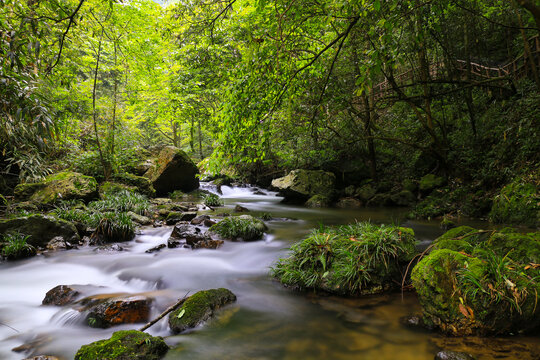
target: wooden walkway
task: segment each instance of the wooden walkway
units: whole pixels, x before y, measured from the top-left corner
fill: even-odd
[[[500,67],[488,66],[472,62],[470,63],[472,80],[480,81],[490,79],[505,78],[517,80],[530,76],[532,72],[531,68],[530,59],[523,54],[510,62]],[[441,79],[448,78],[448,66],[442,62],[430,64],[430,79]],[[391,84],[387,79],[373,86],[372,91],[374,99],[377,100],[387,96],[392,90]],[[403,86],[409,84],[413,80],[418,78],[418,70],[413,68],[394,77],[398,86]],[[540,73],[540,37],[538,35],[529,39],[529,43],[531,50],[534,63]],[[463,60],[456,60],[450,67],[456,78],[465,79],[468,71],[467,62]]]

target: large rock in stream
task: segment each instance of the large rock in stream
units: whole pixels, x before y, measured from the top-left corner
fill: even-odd
[[[272,186],[278,189],[280,195],[284,196],[285,201],[302,203],[307,201],[311,197],[317,195],[330,199],[334,196],[335,182],[335,175],[332,173],[319,170],[310,170],[298,169],[290,172],[287,176],[272,180]]]
[[[236,297],[230,290],[223,288],[218,288],[197,292],[188,298],[181,307],[169,314],[169,325],[172,332],[177,333],[193,328],[214,315],[215,311],[229,303],[236,301]]]
[[[28,200],[46,206],[51,206],[58,201],[63,200],[81,200],[87,202],[98,197],[98,188],[96,180],[93,178],[79,173],[66,171],[47,176],[44,181],[36,183],[27,183],[17,185],[14,191],[16,199],[20,201]]]
[[[17,232],[28,236],[27,243],[33,246],[40,247],[46,247],[49,242],[56,237],[61,237],[66,241],[70,243],[77,243],[80,239],[79,235],[75,226],[70,222],[45,215],[33,215],[31,216],[4,220],[0,220],[0,234],[12,232]]]
[[[154,337],[146,333],[134,330],[115,331],[110,339],[97,341],[87,345],[83,345],[78,351],[75,356],[75,360],[94,360],[98,359],[103,360],[158,360],[163,358],[168,351],[169,348],[161,337]]]
[[[417,264],[412,271],[412,280],[422,306],[423,320],[426,325],[440,328],[443,332],[454,335],[485,335],[519,333],[534,330],[540,328],[540,308],[537,303],[540,290],[540,233],[523,234],[508,228],[499,231],[491,230],[478,230],[465,226],[461,226],[450,230],[435,241],[434,250]]]
[[[116,325],[138,323],[146,323],[149,319],[152,299],[139,295],[112,297],[107,295],[97,295],[82,299],[79,303],[85,306],[80,310],[86,312],[86,322],[89,326],[99,328],[108,328]]]
[[[175,147],[169,146],[162,149],[158,157],[151,168],[143,175],[151,181],[158,196],[168,195],[167,194],[176,190],[180,190],[184,192],[188,192],[199,188],[199,181],[196,175],[199,173],[198,168],[185,152]]]

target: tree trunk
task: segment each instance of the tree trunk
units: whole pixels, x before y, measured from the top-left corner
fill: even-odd
[[[204,159],[203,158],[202,143],[202,135],[201,124],[201,120],[199,117],[198,124],[198,132],[199,148],[199,152],[200,160]]]

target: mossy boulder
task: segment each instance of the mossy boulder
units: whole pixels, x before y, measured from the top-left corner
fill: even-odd
[[[435,189],[440,187],[444,185],[445,181],[444,177],[439,177],[433,174],[427,174],[420,179],[419,186],[420,191],[424,193],[428,193]]]
[[[365,184],[357,189],[355,193],[355,194],[358,198],[364,202],[366,202],[372,198],[376,194],[377,190],[375,187],[370,184]]]
[[[363,295],[379,293],[396,288],[397,284],[401,284],[403,269],[416,254],[416,242],[413,230],[408,228],[367,223],[356,223],[349,225],[315,230],[310,236],[291,247],[291,252],[288,258],[280,259],[272,269],[272,275],[279,279],[284,285],[302,289],[314,289],[342,295]]]
[[[113,178],[115,182],[117,182],[127,186],[129,188],[149,197],[155,196],[156,191],[147,177],[134,175],[129,173],[122,173],[120,174],[115,174]]]
[[[199,188],[199,181],[197,176],[199,172],[197,167],[185,152],[175,147],[169,146],[162,149],[158,157],[155,161],[153,166],[144,174],[150,181],[156,191],[156,195],[163,196],[176,190],[180,190],[184,192],[188,192]]]
[[[192,328],[207,320],[214,315],[215,311],[224,306],[237,300],[236,297],[230,290],[223,288],[217,288],[198,292],[189,297],[182,306],[170,314],[168,320],[172,332],[179,333]]]
[[[416,200],[415,196],[411,191],[407,190],[402,190],[402,191],[395,193],[391,194],[390,198],[393,204],[400,206],[410,206],[414,204]]]
[[[322,208],[329,207],[331,202],[330,199],[325,196],[321,195],[315,195],[311,197],[306,201],[305,206],[309,208]]]
[[[42,182],[29,184],[18,184],[14,190],[16,199],[20,201],[29,200],[47,206],[52,205],[58,201],[63,200],[81,200],[87,202],[98,197],[97,181],[93,178],[79,173],[66,171],[50,175]]]
[[[298,169],[290,172],[287,176],[272,180],[272,186],[278,190],[280,194],[284,197],[286,201],[303,203],[311,197],[315,195],[320,195],[331,199],[334,196],[336,176],[332,173],[319,170],[310,170]]]
[[[497,231],[478,230],[465,226],[461,226],[450,230],[435,241],[434,250],[417,264],[412,271],[412,280],[422,306],[423,318],[426,324],[440,328],[443,332],[455,335],[466,335],[507,334],[532,330],[540,327],[540,311],[536,306],[540,285],[537,279],[540,278],[540,270],[536,265],[540,260],[540,233],[526,234],[518,233],[508,229]]]
[[[234,241],[238,240],[249,241],[258,240],[262,238],[264,234],[268,229],[263,221],[250,215],[243,215],[239,216],[233,216],[227,217],[209,228],[209,233],[214,233],[225,239]]]
[[[97,341],[87,345],[83,345],[78,351],[75,356],[75,360],[93,360],[97,359],[104,360],[158,360],[163,358],[168,351],[169,348],[161,337],[154,337],[146,333],[134,330],[115,331],[110,339]]]
[[[28,236],[27,243],[36,247],[46,247],[50,240],[58,236],[62,237],[66,241],[72,243],[77,243],[80,239],[79,235],[75,226],[70,222],[45,215],[36,214],[34,215],[12,219],[0,219],[0,234],[17,232]]]
[[[524,225],[534,227],[540,227],[540,195],[538,191],[538,182],[533,179],[523,179],[518,179],[502,188],[499,194],[495,196],[489,216],[491,221],[498,223],[503,223]]]

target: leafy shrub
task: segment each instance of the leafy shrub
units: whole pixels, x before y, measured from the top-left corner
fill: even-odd
[[[27,244],[27,240],[29,236],[18,233],[10,233],[3,235],[1,242],[0,240],[1,250],[1,255],[9,260],[13,260],[25,258],[30,257],[36,255],[36,250],[32,245]]]
[[[216,207],[221,206],[224,204],[223,202],[218,195],[210,193],[210,194],[205,195],[203,198],[204,204],[211,207]]]
[[[519,224],[531,226],[536,226],[540,225],[540,197],[536,183],[540,183],[540,179],[535,179],[531,177],[531,179],[519,178],[501,189],[500,193],[495,197],[490,214],[490,218],[493,222],[500,223],[506,223]]]
[[[300,242],[295,244],[291,248],[291,255],[287,258],[281,259],[271,268],[271,274],[279,279],[283,284],[303,289],[308,288],[320,289],[334,293],[347,294],[354,294],[377,293],[392,287],[397,283],[401,283],[401,266],[409,261],[415,255],[415,240],[413,231],[410,229],[387,225],[376,225],[369,223],[357,223],[349,225],[328,228],[322,227]]]
[[[88,206],[91,210],[104,212],[108,211],[127,212],[131,211],[144,216],[148,211],[150,207],[150,204],[146,196],[124,189],[116,192],[109,193],[105,193],[102,200],[91,202]]]

